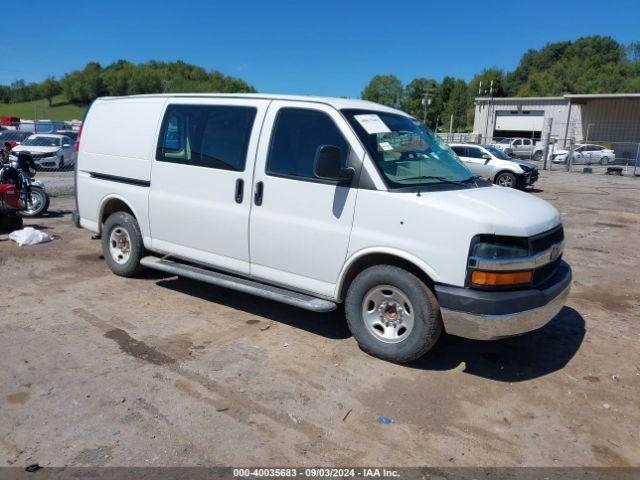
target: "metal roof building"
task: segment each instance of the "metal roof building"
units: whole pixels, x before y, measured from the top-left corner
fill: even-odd
[[[474,133],[485,142],[506,137],[523,137],[541,139],[550,126],[551,132],[551,141],[563,145],[568,142],[568,138],[573,137],[577,143],[607,143],[628,151],[635,156],[634,148],[640,141],[640,94],[568,94],[563,96],[553,97],[512,97],[502,98],[479,97],[475,99]]]

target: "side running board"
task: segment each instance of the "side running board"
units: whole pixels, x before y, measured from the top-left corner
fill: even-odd
[[[144,266],[153,269],[227,288],[235,290],[287,304],[315,312],[325,312],[334,310],[337,306],[334,302],[277,287],[219,272],[195,266],[153,256],[148,256],[141,259],[140,263]]]

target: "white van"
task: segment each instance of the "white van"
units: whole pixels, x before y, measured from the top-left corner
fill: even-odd
[[[394,362],[408,362],[428,352],[443,331],[472,339],[491,339],[520,334],[542,327],[560,311],[569,293],[571,269],[562,259],[563,233],[559,212],[543,200],[517,190],[498,187],[473,175],[446,145],[425,126],[401,111],[360,100],[266,95],[173,94],[97,99],[89,110],[81,132],[76,173],[77,210],[73,223],[101,235],[104,258],[115,274],[132,277],[145,267],[237,290],[319,312],[330,311],[343,302],[349,327],[363,351]]]

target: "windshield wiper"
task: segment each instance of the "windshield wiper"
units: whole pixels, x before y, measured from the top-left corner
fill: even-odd
[[[416,176],[414,177],[403,178],[402,181],[413,180],[423,180],[421,179],[430,180],[437,180],[441,183],[445,183],[457,185],[467,187],[467,182],[477,177],[471,177],[462,181],[457,181],[448,179],[444,177],[438,176]]]

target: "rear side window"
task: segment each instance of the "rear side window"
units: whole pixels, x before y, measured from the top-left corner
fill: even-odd
[[[463,147],[458,146],[455,146],[451,147],[455,154],[459,156],[466,156],[465,148]]]
[[[483,153],[480,149],[473,147],[467,147],[467,156],[473,158],[482,158]]]
[[[234,106],[171,105],[166,109],[156,154],[156,160],[226,170],[241,171],[245,168],[247,149],[257,109],[252,107]]]
[[[267,173],[272,175],[316,179],[312,169],[317,149],[323,145],[331,145],[339,147],[342,153],[341,158],[343,166],[349,149],[348,144],[335,123],[326,113],[314,110],[293,108],[283,108],[278,112],[273,132],[267,165]]]

